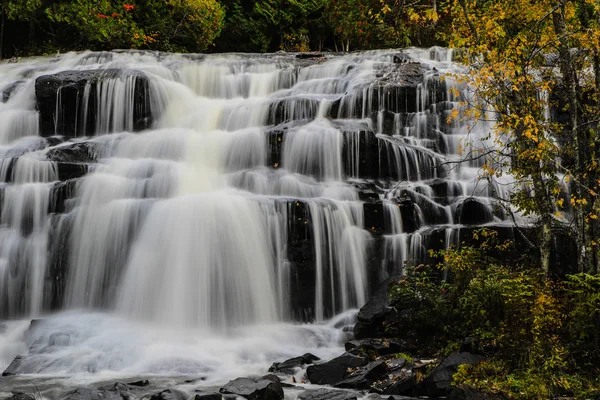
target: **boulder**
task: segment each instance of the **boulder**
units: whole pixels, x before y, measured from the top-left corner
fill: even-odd
[[[368,357],[362,354],[356,355],[348,353],[344,353],[343,355],[324,363],[312,365],[307,368],[307,376],[312,384],[328,384],[333,385],[345,379],[347,375],[347,370],[366,366],[369,362]]]
[[[385,320],[393,311],[390,306],[389,291],[389,286],[392,281],[400,279],[400,274],[394,274],[387,279],[376,288],[369,300],[360,310],[357,316],[357,322],[354,328],[354,335],[357,339],[361,339],[385,336],[384,328],[382,324]]]
[[[167,389],[160,392],[156,393],[151,396],[150,395],[150,400],[182,400],[186,399],[186,396],[185,396],[181,393],[175,390],[169,389]]]
[[[232,394],[244,397],[250,400],[279,400],[283,399],[284,395],[283,389],[280,383],[261,378],[238,378],[228,382],[224,387],[220,389],[220,393],[227,394]]]
[[[358,394],[354,392],[339,390],[333,390],[322,388],[314,390],[307,390],[303,392],[298,395],[298,400],[357,400]]]
[[[370,363],[365,367],[351,373],[343,380],[335,384],[335,386],[340,388],[363,389],[368,389],[374,382],[387,377],[388,368],[384,361],[379,360]]]
[[[279,363],[273,363],[271,367],[269,368],[269,372],[279,372],[287,374],[293,374],[296,368],[300,368],[306,365],[311,364],[315,361],[319,361],[321,359],[311,353],[307,353],[301,356],[292,358]]]
[[[472,365],[480,363],[484,358],[483,356],[465,352],[460,353],[455,353],[446,358],[440,365],[433,369],[427,377],[423,381],[419,383],[417,390],[418,394],[434,397],[443,396],[447,395],[452,383],[453,376],[457,372],[460,365]]]
[[[403,369],[393,374],[389,377],[373,384],[370,391],[384,395],[411,395],[417,383],[416,375],[412,369]]]

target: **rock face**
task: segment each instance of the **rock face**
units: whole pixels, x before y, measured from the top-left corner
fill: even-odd
[[[227,383],[224,387],[220,389],[220,392],[224,394],[233,394],[244,397],[249,400],[281,400],[284,396],[283,389],[280,383],[271,381],[271,380],[259,378],[238,378]]]
[[[365,366],[369,363],[368,358],[364,355],[355,355],[350,353],[346,353],[334,359],[324,363],[309,366],[307,369],[307,376],[312,384],[328,384],[333,385],[342,381],[347,377],[347,370],[350,368],[357,368]]]
[[[154,117],[150,102],[149,83],[147,77],[140,71],[107,69],[108,70],[87,70],[65,71],[50,75],[44,75],[37,78],[35,84],[35,91],[40,118],[40,126],[43,137],[57,134],[65,136],[88,136],[98,133],[106,133],[106,129],[102,129],[103,124],[109,123],[117,130],[139,131],[150,127]],[[111,104],[110,101],[121,101],[113,98],[118,95],[125,96],[129,104]],[[122,86],[118,89],[126,93],[115,94],[117,84]],[[129,114],[123,110],[129,109]]]
[[[480,363],[485,358],[482,356],[465,352],[460,353],[455,353],[446,358],[439,366],[432,370],[430,374],[420,383],[417,389],[417,392],[422,395],[435,397],[436,396],[444,396],[448,394],[454,374],[457,372],[460,365],[471,365]]]

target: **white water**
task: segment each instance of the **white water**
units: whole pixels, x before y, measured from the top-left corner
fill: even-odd
[[[310,351],[325,358],[337,353],[347,336],[341,329],[352,321],[328,319],[366,303],[371,288],[391,272],[425,258],[431,227],[442,227],[446,246],[457,242],[461,226],[455,215],[460,204],[472,196],[489,210],[490,224],[503,225],[503,216],[492,213],[491,190],[476,179],[481,162],[451,167],[442,164],[460,159],[459,144],[473,152],[486,134],[485,125],[469,133],[466,124],[445,125],[447,114],[456,103],[448,85],[441,85],[440,74],[459,70],[451,61],[450,50],[411,50],[405,53],[427,67],[413,98],[388,92],[396,86],[376,80],[392,68],[394,51],[365,52],[305,65],[287,54],[259,57],[242,55],[194,57],[145,53],[71,53],[56,59],[29,59],[17,64],[0,64],[0,90],[20,80],[7,103],[0,103],[0,185],[2,200],[0,227],[0,316],[13,319],[49,316],[23,340],[27,322],[8,322],[0,334],[0,368],[6,367],[16,354],[29,354],[21,373],[86,383],[135,376],[202,376],[207,386],[220,384],[230,378],[265,372],[270,363]],[[103,70],[94,98],[91,85],[86,86],[73,140],[63,143],[41,139],[34,93],[34,78],[62,70]],[[88,175],[72,184],[75,194],[65,202],[65,212],[52,209],[61,172],[70,165],[47,159],[55,150],[86,145]],[[148,76],[146,98],[154,118],[152,128],[135,134],[136,81]],[[383,227],[370,226],[372,215],[366,216],[361,185],[376,186]],[[368,252],[373,230],[384,229],[379,261],[373,266]],[[401,202],[411,200],[415,215],[405,225]],[[393,111],[404,98],[412,112]],[[57,249],[55,244],[64,241],[69,246]],[[298,320],[314,321],[312,325],[300,325]],[[435,90],[447,91],[436,99]]]

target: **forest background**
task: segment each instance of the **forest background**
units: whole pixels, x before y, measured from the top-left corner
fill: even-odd
[[[0,58],[30,55],[51,54],[73,50],[144,49],[177,52],[253,52],[347,50],[447,44],[437,32],[451,20],[451,3],[443,0],[261,0],[129,0],[122,2],[107,0],[2,0],[0,52]]]

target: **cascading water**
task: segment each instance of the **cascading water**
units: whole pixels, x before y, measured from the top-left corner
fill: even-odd
[[[27,59],[15,64],[0,64],[0,119],[0,316],[6,320],[0,335],[12,348],[0,346],[0,364],[4,368],[17,353],[30,353],[22,361],[18,373],[100,380],[120,376],[201,374],[212,385],[247,371],[264,369],[271,361],[309,351],[326,355],[336,350],[353,313],[325,322],[365,303],[371,288],[407,263],[425,261],[428,248],[459,243],[462,228],[505,224],[491,197],[501,189],[476,179],[481,162],[458,163],[469,143],[484,140],[485,131],[470,131],[464,122],[446,123],[456,103],[452,79],[439,79],[447,71],[458,71],[447,49],[428,50],[382,51],[309,59],[292,55],[191,56],[130,52],[68,54],[57,58]],[[24,342],[18,337],[28,327],[18,319],[47,317],[29,330]]]

